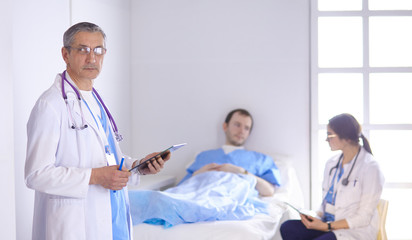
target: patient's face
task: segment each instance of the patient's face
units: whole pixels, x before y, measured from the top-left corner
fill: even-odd
[[[252,119],[248,116],[242,115],[238,113],[240,112],[235,112],[237,113],[234,113],[228,124],[224,123],[223,128],[225,132],[226,136],[226,144],[231,145],[238,146],[242,146],[245,142],[249,136],[252,124]]]

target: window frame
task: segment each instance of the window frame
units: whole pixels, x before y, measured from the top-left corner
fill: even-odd
[[[369,140],[370,131],[375,130],[412,130],[412,124],[370,124],[369,77],[371,73],[412,73],[412,67],[369,67],[369,17],[382,16],[412,16],[412,10],[368,10],[368,0],[362,0],[362,10],[356,11],[318,11],[318,0],[311,0],[310,5],[310,57],[311,55],[310,64],[310,119],[311,145],[310,168],[310,204],[312,209],[317,209],[320,203],[322,194],[321,189],[321,182],[319,182],[319,176],[323,176],[323,172],[319,172],[319,165],[321,161],[319,161],[319,132],[323,129],[326,133],[326,124],[319,124],[318,113],[318,108],[319,104],[318,99],[318,75],[324,73],[361,73],[363,76],[363,118],[362,127],[363,133]],[[352,16],[361,17],[363,28],[363,66],[358,68],[322,68],[318,67],[318,17],[337,17]],[[386,182],[383,189],[412,189],[412,182]]]

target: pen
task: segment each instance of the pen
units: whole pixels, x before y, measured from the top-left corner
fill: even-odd
[[[122,157],[119,168],[119,171],[121,171],[124,160],[124,157]],[[113,190],[113,192],[116,192],[116,190]]]
[[[124,157],[122,157],[119,168],[120,171],[122,168],[122,166],[124,161]]]

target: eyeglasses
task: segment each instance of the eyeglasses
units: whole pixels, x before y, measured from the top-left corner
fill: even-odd
[[[326,140],[327,141],[331,138],[337,137],[337,135],[335,134],[328,134]]]
[[[91,53],[91,50],[97,56],[101,56],[105,54],[107,50],[106,48],[99,46],[92,49],[89,47],[85,46],[77,48],[69,46],[68,45],[67,49],[73,49],[77,50],[79,54],[83,55],[87,55]]]

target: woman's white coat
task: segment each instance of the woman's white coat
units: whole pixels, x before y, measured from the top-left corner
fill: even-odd
[[[354,159],[349,163],[344,165],[344,173],[341,179],[335,186],[335,191],[337,192],[335,206],[335,220],[346,219],[350,229],[333,230],[338,240],[354,239],[373,240],[377,237],[379,215],[378,217],[377,205],[381,196],[384,183],[384,177],[377,162],[371,154],[362,147],[355,164]],[[324,199],[331,185],[336,169],[335,167],[339,160],[339,154],[329,160],[326,164],[323,183],[323,199]],[[347,178],[353,164],[353,169],[348,179],[348,183],[346,186],[342,184],[342,179]],[[323,203],[319,210],[323,213]]]

